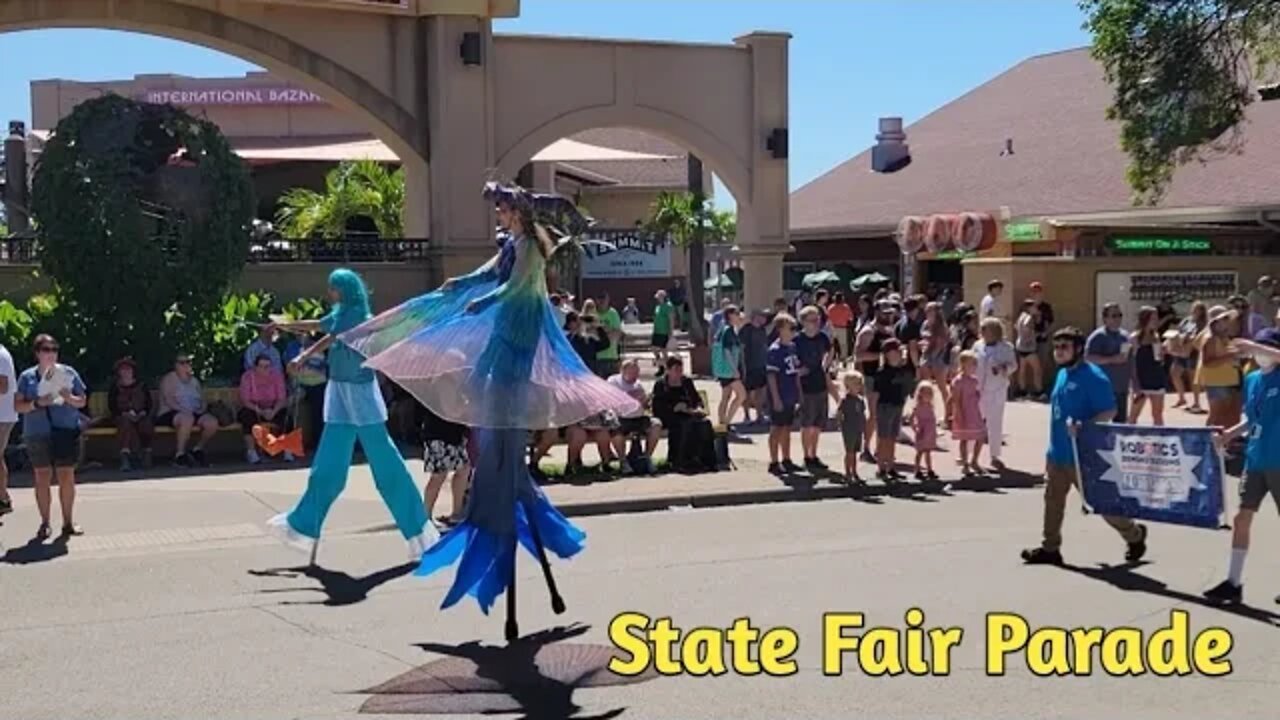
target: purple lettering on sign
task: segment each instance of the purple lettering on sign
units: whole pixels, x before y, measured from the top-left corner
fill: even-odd
[[[183,89],[154,89],[141,94],[138,99],[150,103],[183,106],[209,106],[214,105],[229,106],[286,105],[324,105],[328,104],[322,97],[309,91],[297,88],[263,86],[257,87]]]

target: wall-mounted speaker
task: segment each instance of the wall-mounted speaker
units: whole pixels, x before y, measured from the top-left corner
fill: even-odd
[[[460,48],[460,56],[464,64],[468,66],[478,66],[482,65],[482,53],[481,34],[477,32],[468,32],[463,34],[463,37]]]
[[[770,151],[775,159],[788,159],[789,147],[788,129],[784,128],[775,128],[770,134],[766,142],[766,149]]]

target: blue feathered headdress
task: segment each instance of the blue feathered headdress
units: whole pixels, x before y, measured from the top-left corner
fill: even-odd
[[[582,213],[572,201],[560,195],[530,192],[516,185],[490,181],[485,184],[484,191],[485,199],[496,204],[502,204],[520,211],[527,211],[532,214],[534,222],[566,236],[580,236],[592,227],[596,221]]]

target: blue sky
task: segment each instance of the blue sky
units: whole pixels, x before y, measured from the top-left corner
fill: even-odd
[[[913,121],[1029,56],[1088,44],[1088,36],[1080,27],[1083,18],[1074,0],[523,0],[521,18],[497,22],[497,31],[701,42],[731,42],[733,37],[755,30],[787,31],[794,35],[791,46],[791,184],[797,188],[872,144],[879,116],[898,115]],[[29,81],[47,78],[94,80],[127,78],[139,73],[172,73],[199,76],[236,75],[254,68],[238,59],[184,43],[119,32],[84,30],[50,30],[0,34],[0,120],[29,119]]]

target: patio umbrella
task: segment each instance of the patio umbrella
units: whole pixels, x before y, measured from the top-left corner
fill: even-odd
[[[802,280],[802,283],[805,288],[811,289],[827,285],[839,284],[840,278],[836,273],[829,270],[823,270],[807,274]]]
[[[873,272],[856,278],[850,282],[850,289],[857,291],[868,285],[880,285],[885,284],[891,281],[889,277],[877,272]]]
[[[723,274],[706,279],[704,286],[707,289],[737,289],[732,277],[727,274]]]

